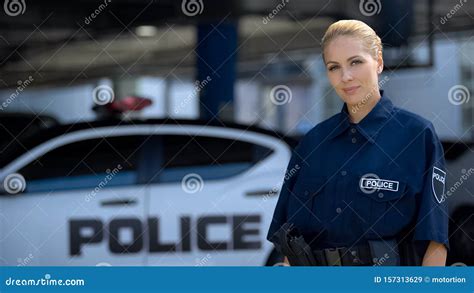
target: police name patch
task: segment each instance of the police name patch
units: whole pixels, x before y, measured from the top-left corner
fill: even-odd
[[[432,186],[433,194],[438,203],[442,203],[445,199],[444,193],[445,189],[445,186],[446,172],[436,167],[433,167],[432,176]]]
[[[386,190],[395,192],[398,191],[399,186],[399,182],[397,181],[388,180],[375,178],[361,178],[360,183],[360,188],[367,190],[371,189],[372,190]]]

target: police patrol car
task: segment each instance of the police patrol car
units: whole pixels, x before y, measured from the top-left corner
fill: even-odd
[[[265,239],[294,141],[270,131],[236,124],[204,121],[174,120],[108,120],[59,126],[43,130],[33,137],[12,141],[0,158],[0,261],[0,265],[250,265],[271,265],[281,261],[281,257]],[[449,204],[451,217],[450,230],[451,251],[448,257],[448,265],[455,263],[474,265],[474,205],[473,170],[474,154],[470,150],[473,144],[445,144],[447,171],[445,197]],[[369,181],[363,184],[393,184],[393,182]]]
[[[450,244],[451,248],[448,254],[447,265],[463,265],[474,266],[474,143],[458,142],[443,142],[443,148],[445,152],[446,166],[445,187],[443,200],[447,200],[450,217],[449,230]],[[437,178],[437,173],[432,175]]]
[[[270,265],[279,260],[272,246],[265,238],[290,156],[290,139],[281,139],[277,133],[252,127],[214,122],[177,120],[134,120],[128,121],[109,119],[105,121],[58,126],[43,131],[27,140],[14,141],[0,159],[1,194],[0,199],[0,265],[261,265]]]

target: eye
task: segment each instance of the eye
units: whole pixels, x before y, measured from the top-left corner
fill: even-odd
[[[339,68],[340,67],[336,65],[335,66],[331,66],[327,69],[330,71],[333,71]]]
[[[364,63],[360,60],[356,59],[352,61],[351,64],[352,65],[354,65]]]

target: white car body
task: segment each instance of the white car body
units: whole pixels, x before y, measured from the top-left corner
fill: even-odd
[[[61,151],[77,145],[79,150],[90,141],[121,139],[125,137],[143,139],[140,149],[137,161],[141,171],[122,169],[117,165],[108,165],[106,172],[89,175],[53,177],[30,180],[25,176],[26,190],[15,195],[4,191],[0,198],[0,265],[72,265],[77,266],[104,265],[123,266],[136,265],[171,266],[220,265],[256,266],[265,265],[274,246],[265,239],[291,152],[289,146],[278,137],[249,130],[214,126],[166,124],[162,125],[142,123],[135,125],[102,126],[68,132],[48,140],[28,150],[4,166],[0,171],[0,179],[5,183],[6,176],[14,174],[30,173],[40,177],[49,172],[53,174],[60,171],[41,164],[42,159],[47,161],[49,152]],[[154,146],[160,146],[161,138],[168,137],[195,137],[212,145],[212,139],[223,139],[247,146],[251,150],[263,148],[272,152],[254,164],[225,163],[213,166],[219,172],[225,173],[233,168],[244,170],[223,178],[212,179],[212,168],[201,166],[181,170],[179,166],[165,171],[158,176],[152,176],[158,165],[153,164],[167,153],[158,147],[154,156]],[[78,167],[71,166],[71,173],[79,169],[87,173],[87,165],[100,164],[99,157]],[[68,160],[74,160],[74,154],[66,155],[58,160],[58,164],[67,164]],[[189,182],[169,179],[188,176]],[[208,174],[211,179],[200,179],[199,173]],[[186,160],[179,161],[179,151],[176,155],[177,164],[186,164]],[[157,145],[149,142],[151,137],[158,141]],[[107,149],[107,144],[101,143],[99,148]],[[110,152],[105,152],[103,158],[107,158]],[[91,148],[92,159],[95,150]]]

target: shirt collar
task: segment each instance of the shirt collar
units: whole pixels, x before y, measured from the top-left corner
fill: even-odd
[[[369,142],[374,143],[377,136],[384,124],[383,122],[387,119],[391,117],[393,112],[393,105],[389,98],[383,95],[384,91],[380,90],[381,98],[374,107],[359,123],[355,124],[351,124],[349,119],[349,115],[346,104],[344,104],[341,111],[339,115],[340,119],[336,119],[337,124],[332,133],[330,134],[329,139],[332,139],[338,136],[348,129],[351,126],[357,129]]]

